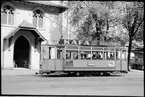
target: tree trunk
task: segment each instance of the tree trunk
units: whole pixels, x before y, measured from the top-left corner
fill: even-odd
[[[129,67],[130,65],[130,56],[132,44],[132,38],[133,37],[129,36],[129,40],[128,53],[128,71],[130,71]]]

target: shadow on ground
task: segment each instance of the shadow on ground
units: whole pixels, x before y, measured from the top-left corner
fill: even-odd
[[[119,74],[105,75],[93,75],[95,76],[91,75],[84,75],[86,76],[78,75],[52,75],[46,74],[40,75],[42,74],[36,74],[38,75],[34,75],[32,76],[45,77],[118,77],[125,76],[125,74]]]

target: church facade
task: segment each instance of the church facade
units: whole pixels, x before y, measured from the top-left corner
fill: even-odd
[[[60,1],[29,1],[19,0],[21,1],[15,0],[4,0],[2,1],[1,2],[1,69],[2,69],[25,68],[39,70],[40,58],[41,45],[46,43],[53,44],[60,39],[62,32],[62,22],[63,18],[62,14],[66,9],[67,11],[67,6],[63,5]]]

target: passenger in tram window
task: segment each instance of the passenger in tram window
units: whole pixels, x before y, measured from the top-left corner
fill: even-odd
[[[106,59],[109,60],[110,58],[109,54],[108,53],[107,51],[106,54]]]
[[[83,54],[80,54],[81,59],[83,59]]]
[[[66,55],[66,59],[70,59],[70,57],[67,53]]]
[[[103,54],[104,53],[100,52],[100,59],[103,59]]]
[[[110,59],[113,60],[114,58],[113,54],[110,54]]]
[[[74,59],[78,59],[78,55],[76,54],[74,54]]]
[[[92,59],[96,59],[96,55],[97,54],[93,53]]]
[[[87,59],[91,59],[91,54],[90,53],[87,55]]]
[[[87,59],[87,54],[84,54],[84,59]]]
[[[76,55],[75,59],[78,59],[78,55]]]
[[[80,52],[80,59],[84,59],[84,53],[82,52]]]
[[[100,59],[101,57],[101,56],[97,51],[96,57],[97,55],[97,59]]]

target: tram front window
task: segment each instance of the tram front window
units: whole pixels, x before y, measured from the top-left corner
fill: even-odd
[[[45,59],[49,59],[49,48],[45,46],[42,48],[42,58]]]
[[[63,52],[62,48],[57,48],[57,59],[63,59]]]

